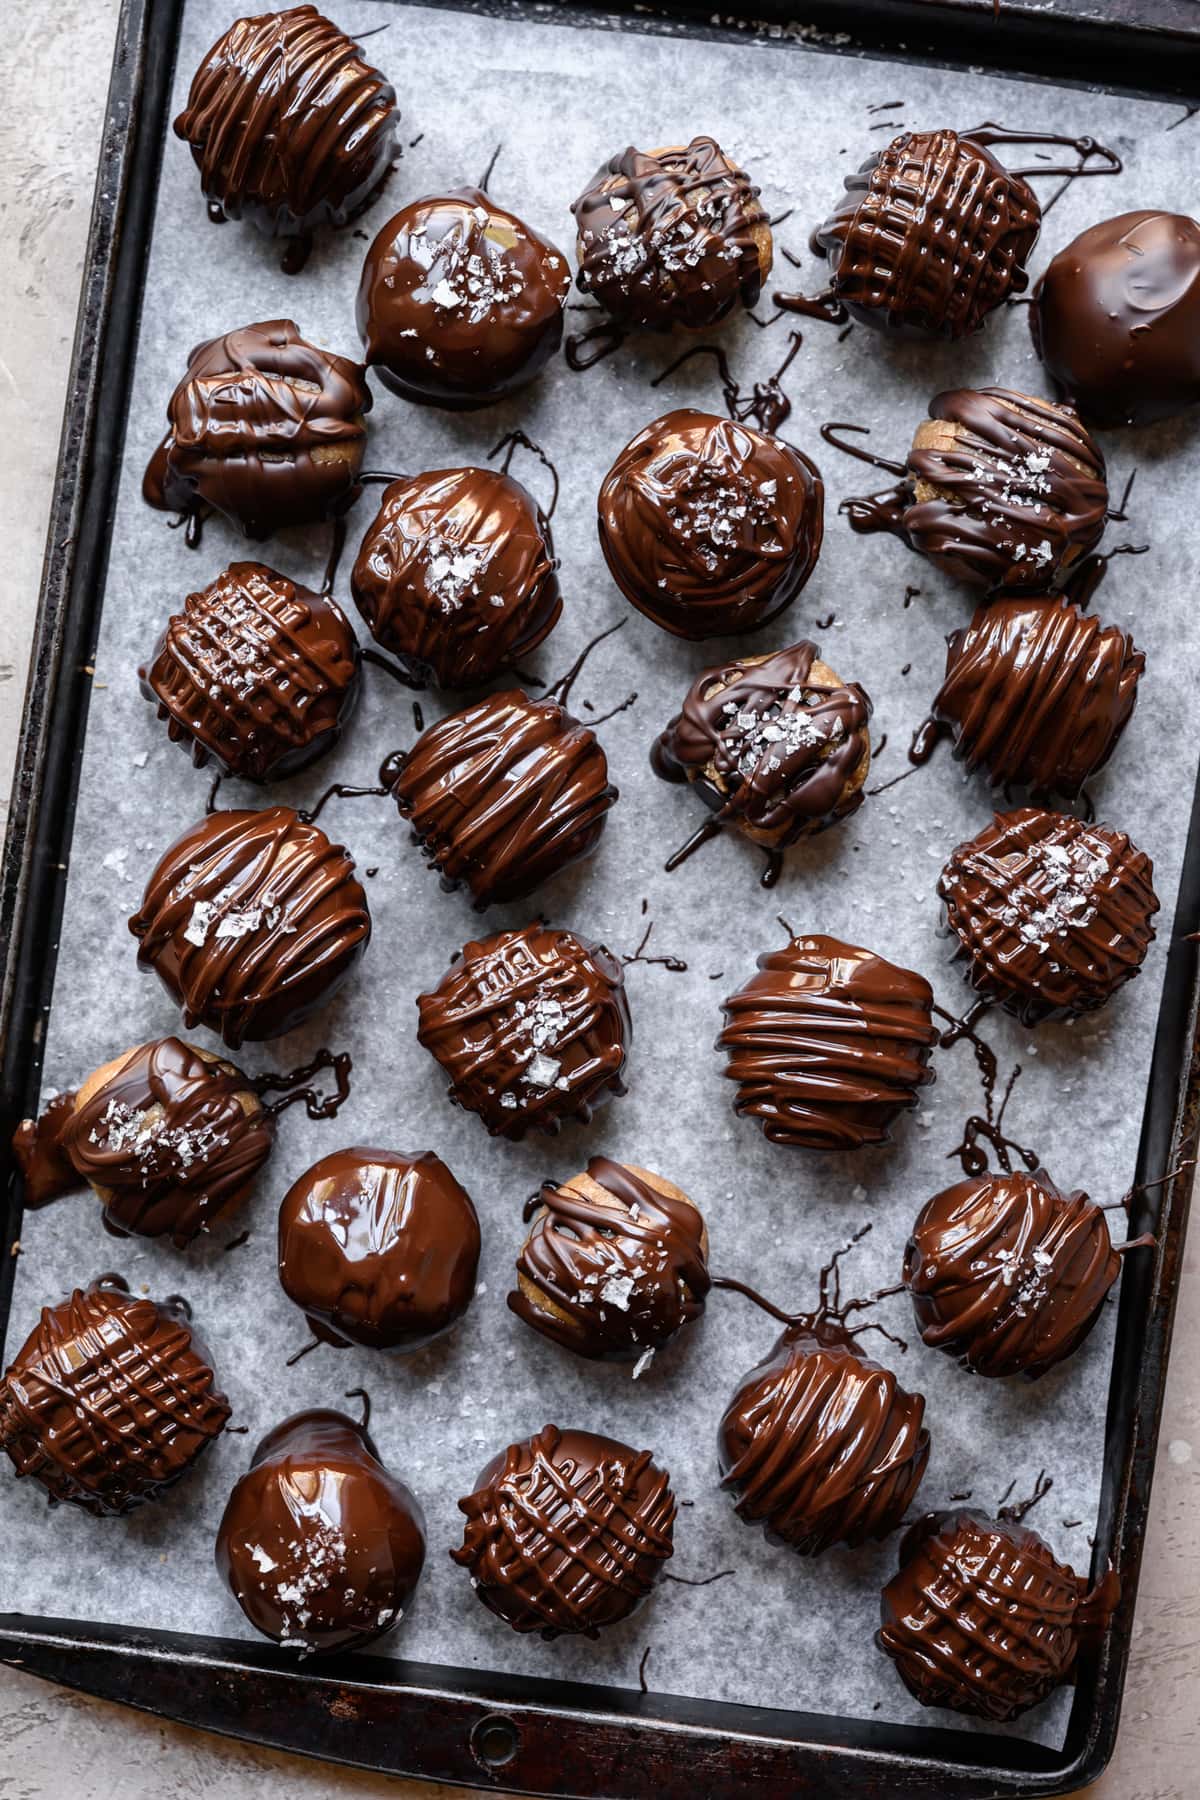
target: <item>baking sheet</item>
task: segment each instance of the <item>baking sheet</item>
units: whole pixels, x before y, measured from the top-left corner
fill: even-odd
[[[730,834],[669,877],[660,864],[705,816],[697,798],[653,779],[646,751],[695,673],[734,646],[679,644],[629,610],[609,581],[595,538],[594,493],[614,454],[640,426],[675,404],[723,410],[714,368],[703,358],[649,389],[683,344],[642,339],[582,376],[558,362],[533,390],[478,415],[409,408],[375,385],[369,465],[412,470],[478,460],[518,423],[557,461],[563,494],[554,522],[566,613],[531,664],[552,678],[607,624],[628,622],[592,654],[572,699],[584,719],[637,691],[637,703],[600,728],[621,795],[594,860],[481,921],[464,894],[442,895],[389,800],[333,802],[321,821],[366,867],[375,938],[355,978],[311,1027],[241,1057],[247,1067],[290,1067],[323,1042],[354,1054],[354,1093],[334,1123],[311,1123],[294,1107],[244,1218],[251,1240],[236,1250],[112,1241],[87,1194],[25,1219],[9,1346],[20,1343],[45,1301],[111,1267],[154,1294],[185,1290],[247,1437],[226,1434],[168,1500],[125,1521],[98,1522],[65,1508],[51,1516],[33,1484],[0,1483],[0,1587],[4,1608],[249,1637],[250,1629],[211,1565],[222,1503],[259,1434],[288,1413],[368,1387],[379,1449],[420,1495],[430,1527],[427,1572],[404,1626],[384,1647],[419,1660],[636,1687],[643,1653],[651,1690],[908,1722],[951,1722],[914,1706],[870,1640],[895,1543],[802,1563],[742,1525],[716,1486],[715,1431],[725,1400],[777,1330],[736,1296],[714,1294],[704,1320],[632,1382],[624,1369],[583,1364],[526,1329],[505,1308],[523,1201],[544,1177],[567,1178],[598,1152],[659,1168],[706,1209],[714,1267],[799,1308],[814,1302],[818,1266],[863,1223],[874,1228],[844,1265],[850,1294],[893,1283],[917,1207],[959,1172],[949,1153],[981,1096],[968,1048],[937,1054],[938,1079],[886,1148],[843,1157],[788,1153],[733,1116],[714,1043],[723,999],[791,926],[857,940],[928,975],[943,1005],[961,1011],[967,993],[937,932],[936,877],[949,850],[990,816],[986,788],[964,782],[948,754],[797,852],[773,894],[758,888],[759,853]],[[805,239],[839,194],[841,176],[900,127],[992,120],[1098,136],[1125,156],[1123,176],[1076,183],[1049,215],[1034,269],[1088,222],[1139,205],[1189,209],[1194,130],[1170,104],[835,55],[807,45],[712,41],[346,0],[340,22],[359,31],[390,25],[368,48],[399,86],[404,159],[360,228],[370,237],[403,200],[478,177],[501,142],[492,193],[572,252],[570,201],[613,150],[713,133],[752,174],[803,270],[776,269],[789,288],[821,284]],[[202,812],[208,786],[139,697],[135,674],[167,613],[235,556],[255,555],[310,583],[323,565],[328,532],[290,533],[257,550],[213,520],[197,553],[140,501],[141,474],[193,342],[252,320],[291,315],[313,341],[355,355],[353,304],[365,241],[351,232],[324,238],[299,279],[279,273],[279,249],[241,226],[208,227],[189,152],[172,137],[165,151],[46,1053],[46,1091],[70,1085],[122,1047],[178,1028],[178,1015],[154,979],[138,975],[125,922],[160,851]],[[1200,461],[1196,432],[1173,425],[1104,437],[1114,494],[1137,464],[1130,523],[1113,532],[1153,548],[1116,562],[1097,604],[1149,653],[1140,705],[1109,770],[1093,785],[1099,812],[1152,854],[1165,911],[1142,977],[1093,1020],[1030,1032],[997,1015],[985,1027],[1006,1071],[1022,1064],[1007,1122],[1062,1183],[1115,1199],[1131,1178],[1197,755],[1190,708],[1199,552],[1189,513]],[[797,322],[805,340],[784,381],[795,408],[783,431],[819,462],[828,486],[825,548],[809,588],[753,649],[815,635],[827,661],[874,696],[876,737],[889,737],[871,784],[902,772],[904,749],[941,677],[944,635],[968,616],[971,597],[888,539],[855,539],[835,513],[839,498],[877,486],[872,473],[820,444],[816,426],[831,416],[871,425],[883,453],[901,454],[932,392],[993,381],[1045,392],[1019,307],[961,346],[894,345],[796,320],[727,327],[720,338],[744,387],[778,367]],[[461,1538],[456,1502],[494,1451],[553,1419],[656,1448],[682,1500],[672,1572],[693,1578],[735,1571],[709,1588],[664,1584],[643,1612],[596,1643],[520,1639],[483,1610],[445,1552]],[[686,958],[686,973],[639,963],[627,975],[636,1030],[628,1096],[554,1140],[500,1144],[446,1101],[441,1072],[415,1041],[415,1001],[467,938],[524,922],[537,911],[630,954],[653,919],[650,951]],[[274,1276],[275,1210],[286,1187],[316,1156],[353,1142],[438,1151],[473,1193],[485,1232],[478,1299],[453,1336],[406,1363],[326,1347],[285,1368],[309,1334]],[[918,1342],[902,1295],[878,1315],[910,1342],[906,1355],[870,1335],[863,1344],[926,1394],[933,1445],[921,1508],[966,1492],[987,1509],[1046,1470],[1055,1486],[1030,1519],[1078,1569],[1086,1569],[1099,1487],[1112,1312],[1070,1364],[1035,1385],[976,1382]],[[410,697],[369,667],[361,709],[336,754],[269,796],[304,805],[333,780],[370,781],[383,752],[414,737]],[[184,14],[174,113],[202,52],[229,20],[231,0],[189,0]],[[1012,1729],[1059,1745],[1070,1699],[1064,1691]],[[348,566],[379,490],[356,507],[338,595],[348,607]],[[226,783],[222,804],[265,804],[263,791]],[[543,471],[518,459],[513,470],[545,497]],[[427,722],[450,707],[433,692],[420,698]]]

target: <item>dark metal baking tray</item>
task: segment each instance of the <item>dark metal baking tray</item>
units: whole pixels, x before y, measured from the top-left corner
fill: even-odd
[[[911,1728],[358,1656],[305,1669],[273,1646],[0,1612],[0,1659],[66,1685],[188,1723],[265,1744],[398,1774],[555,1796],[672,1797],[943,1796],[943,1800],[1068,1793],[1099,1775],[1116,1741],[1188,1208],[1191,1174],[1182,1172],[1140,1196],[1131,1229],[1157,1232],[1158,1255],[1131,1263],[1122,1282],[1107,1418],[1104,1474],[1093,1570],[1111,1559],[1122,1575],[1122,1603],[1101,1648],[1080,1670],[1064,1748],[931,1726]],[[181,9],[175,0],[125,0],[118,31],[0,892],[0,1170],[5,1198],[0,1254],[0,1342],[7,1325],[22,1207],[7,1148],[13,1125],[38,1099],[43,1018],[49,1005],[117,477]],[[1061,81],[1086,81],[1184,98],[1200,81],[1200,8],[1188,0],[1054,0],[1050,7],[1005,0],[997,18],[991,0],[769,0],[724,7],[716,26],[711,8],[614,6],[603,18],[565,0],[558,13],[517,0],[483,0],[475,9],[652,32],[683,17],[707,36],[737,35],[758,21],[836,31],[839,49],[1000,68]],[[1143,1119],[1136,1180],[1152,1183],[1194,1155],[1200,1109],[1200,951],[1188,936],[1200,926],[1200,790],[1195,797]]]

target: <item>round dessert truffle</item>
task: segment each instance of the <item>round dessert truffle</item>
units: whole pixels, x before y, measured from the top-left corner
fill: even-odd
[[[1073,798],[1110,757],[1133,711],[1145,659],[1128,634],[1069,603],[1044,598],[997,601],[979,606],[969,625],[948,638],[945,677],[931,709],[930,750],[933,731],[940,727],[954,739],[954,755],[972,771],[982,769],[994,787]]]
[[[862,803],[870,759],[870,698],[859,684],[847,685],[820,659],[815,643],[804,641],[767,655],[742,658],[702,672],[691,685],[680,711],[657,740],[651,758],[656,773],[670,781],[691,783],[714,814],[713,826],[730,824],[757,843],[776,850],[816,833],[855,812]]]
[[[1035,347],[1058,391],[1073,401],[1085,418],[1097,426],[1143,425],[1182,414],[1200,402],[1200,223],[1186,215],[1147,210],[1126,213],[1086,229],[1053,258],[1034,291],[1029,319]]]
[[[530,1129],[554,1135],[565,1120],[589,1121],[595,1108],[626,1089],[620,1077],[633,1033],[621,966],[605,947],[548,926],[532,925],[467,944],[433,992],[418,995],[418,1039],[448,1075],[451,1102],[478,1115],[490,1134],[519,1141]]]
[[[38,1121],[24,1120],[14,1136],[14,1151],[25,1175],[27,1203],[35,1204],[87,1182],[103,1204],[105,1225],[118,1235],[167,1236],[180,1248],[239,1209],[273,1146],[276,1125],[249,1079],[235,1065],[173,1036],[135,1047],[97,1069],[77,1090],[53,1102]]]
[[[1043,595],[1057,585],[1078,559],[1095,548],[1104,532],[1108,502],[1105,457],[1072,409],[1005,388],[949,390],[931,400],[928,419],[917,427],[903,482],[893,491],[848,503],[851,524],[859,533],[889,530],[949,575],[988,590]]]
[[[570,276],[568,262],[557,248],[478,188],[465,187],[413,201],[397,212],[379,232],[365,259],[357,301],[357,320],[367,362],[391,391],[408,401],[460,410],[483,407],[530,383],[560,347]]]
[[[209,50],[192,80],[186,107],[173,124],[176,136],[188,143],[200,173],[202,190],[214,218],[246,219],[269,236],[304,237],[319,225],[342,225],[364,208],[386,177],[395,154],[396,94],[384,76],[363,59],[356,44],[310,4],[236,20]]]
[[[1035,1378],[1070,1355],[1090,1332],[1121,1267],[1103,1212],[1081,1191],[1063,1194],[1044,1171],[995,1173],[959,1182],[930,1199],[918,1217],[906,1247],[903,1274],[925,1345],[945,1351],[971,1372],[991,1378],[1020,1374]]]
[[[1106,1628],[1120,1584],[1114,1574],[1089,1594],[1086,1582],[1055,1558],[1049,1546],[1036,1532],[1018,1523],[962,1510],[929,1515],[912,1526],[900,1542],[899,1571],[882,1591],[878,1646],[892,1658],[903,1684],[919,1702],[1001,1722],[1011,1720],[1043,1700],[1058,1685],[1072,1680],[1081,1640]]]
[[[217,1388],[207,1352],[192,1331],[182,1308],[131,1295],[116,1278],[108,1277],[46,1309],[0,1382],[0,1442],[20,1476],[33,1476],[48,1492],[51,1502],[69,1501],[96,1516],[125,1514],[162,1493],[189,1469],[210,1441],[219,1435],[231,1413],[227,1400]]]
[[[733,1494],[737,1513],[748,1524],[762,1526],[768,1539],[804,1555],[816,1555],[839,1543],[854,1547],[889,1534],[900,1522],[922,1480],[929,1456],[930,1434],[923,1424],[924,1398],[904,1391],[891,1371],[861,1356],[838,1326],[817,1322],[786,1330],[769,1356],[746,1376],[726,1410],[719,1426],[718,1447],[722,1486]]]
[[[526,1206],[525,1218],[534,1222],[516,1263],[517,1287],[507,1296],[510,1310],[541,1333],[584,1358],[644,1365],[684,1327],[701,1315],[710,1286],[707,1232],[701,1212],[674,1184],[645,1169],[594,1156],[585,1170],[561,1186],[548,1180]]]
[[[478,909],[528,896],[552,876],[594,852],[618,790],[609,782],[606,756],[595,734],[554,702],[533,700],[516,688],[487,697],[427,727],[404,758],[392,790],[398,808],[447,892],[466,884]]]
[[[352,596],[378,644],[398,658],[412,679],[449,688],[477,688],[520,661],[546,638],[561,616],[562,604],[549,526],[529,492],[512,477],[489,469],[471,467],[433,471],[394,482],[385,490],[379,514],[364,537],[351,577]]]
[[[335,744],[359,696],[360,655],[352,628],[337,604],[259,563],[233,563],[206,588],[186,597],[183,611],[170,617],[148,665],[138,669],[143,696],[156,706],[172,740],[190,746],[193,763],[200,768],[213,759],[222,773],[262,783],[290,775],[320,757]]]
[[[404,1354],[420,1349],[448,1330],[465,1312],[473,1296],[480,1248],[479,1222],[471,1199],[439,1157],[428,1151],[413,1156],[388,1150],[352,1147],[325,1156],[297,1179],[281,1202],[278,1227],[278,1267],[283,1290],[304,1312],[317,1339],[341,1347],[351,1343]]]
[[[1026,263],[1039,234],[1041,212],[1035,193],[1023,178],[1006,170],[989,148],[983,128],[961,135],[949,129],[902,133],[845,179],[846,197],[813,237],[813,247],[829,259],[831,295],[853,319],[877,330],[954,340],[978,329],[996,306],[1027,287]]]
[[[143,497],[152,506],[191,517],[196,526],[209,511],[221,513],[251,539],[262,539],[283,528],[314,523],[343,514],[357,498],[366,440],[364,417],[373,403],[361,365],[307,343],[292,320],[274,320],[251,325],[201,343],[191,353],[187,370],[167,406],[169,429],[150,461],[143,482]]]
[[[1052,1018],[1073,1017],[1103,1005],[1119,987],[1136,975],[1156,932],[1150,922],[1160,907],[1152,885],[1152,862],[1128,837],[1110,827],[1031,807],[999,814],[976,837],[955,849],[938,880],[948,930],[958,939],[955,954],[979,997],[999,1002],[1028,1026]]]
[[[601,485],[598,504],[600,543],[612,577],[626,598],[642,613],[678,637],[699,640],[760,628],[784,610],[803,589],[817,562],[823,535],[823,485],[814,464],[791,446],[747,424],[681,408],[649,424],[621,452]]]
[[[234,1487],[221,1520],[215,1550],[216,1565],[252,1625],[264,1635],[303,1655],[361,1647],[379,1638],[401,1620],[422,1573],[426,1546],[424,1513],[409,1487],[386,1469],[366,1429],[335,1410],[312,1410],[291,1416],[260,1440],[249,1468]]]
[[[259,811],[217,810],[184,833],[164,854],[147,882],[142,907],[128,923],[139,944],[138,967],[155,973],[183,1009],[186,1026],[205,1024],[235,1050],[243,1041],[278,1037],[309,1017],[330,999],[361,957],[371,934],[365,896],[348,852],[290,808],[279,806]]]
[[[578,287],[622,325],[658,330],[711,328],[739,307],[752,309],[773,261],[772,231],[757,188],[711,137],[698,136],[688,144],[643,152],[631,147],[610,159],[571,207],[577,222]]]
[[[484,1605],[520,1633],[540,1632],[547,1640],[567,1633],[596,1637],[602,1629],[629,1617],[646,1599],[671,1551],[677,1507],[667,1472],[656,1465],[649,1450],[639,1452],[604,1436],[547,1425],[535,1438],[512,1445],[483,1469],[475,1492],[458,1503],[467,1520],[462,1548],[450,1551],[452,1559],[470,1572],[475,1592]]]
[[[939,1034],[932,1020],[932,991],[926,979],[873,953],[825,936],[802,936],[758,959],[758,973],[723,1004],[727,1022],[717,1041],[729,1058],[724,1074],[738,1085],[734,1111],[756,1118],[771,1142],[819,1150],[846,1150],[886,1141],[893,1120],[916,1105],[919,1089],[936,1078],[927,1063]]]

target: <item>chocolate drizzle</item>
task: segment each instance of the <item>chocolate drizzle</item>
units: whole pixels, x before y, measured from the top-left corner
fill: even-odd
[[[547,1425],[536,1437],[510,1446],[481,1472],[476,1491],[458,1503],[466,1518],[463,1546],[450,1552],[453,1561],[470,1572],[476,1595],[485,1606],[519,1633],[540,1632],[547,1640],[566,1633],[596,1637],[601,1630],[629,1617],[647,1597],[670,1554],[677,1506],[667,1473],[655,1464],[649,1451],[638,1452],[608,1437]]]
[[[1104,1213],[1081,1191],[1063,1194],[1042,1169],[1033,1174],[1001,1173],[963,1181],[929,1199],[916,1221],[906,1249],[903,1274],[925,1345],[947,1352],[971,1372],[991,1378],[1022,1374],[1033,1380],[1072,1354],[1096,1323],[1106,1295],[1120,1274],[1120,1256],[1112,1245]]]
[[[1034,808],[999,814],[975,838],[954,850],[939,879],[938,891],[945,904],[947,929],[959,939],[956,952],[977,995],[998,1000],[1028,1026],[1053,1017],[1073,1017],[1104,1004],[1121,985],[1136,975],[1155,934],[1151,919],[1160,907],[1153,889],[1151,860],[1123,834],[1109,827]]]
[[[334,601],[320,596],[259,563],[233,563],[204,590],[187,595],[182,612],[171,616],[148,666],[138,669],[143,695],[156,706],[172,740],[189,746],[197,768],[215,759],[221,773],[266,782],[297,772],[335,744],[358,698],[359,652],[350,624]]]
[[[187,1026],[205,1023],[235,1049],[245,1040],[277,1037],[305,1020],[332,996],[362,955],[371,934],[366,900],[348,853],[289,808],[280,806],[260,811],[229,810],[210,814],[182,835],[163,856],[148,880],[142,907],[128,922],[139,943],[138,966],[155,972],[182,1008]]]
[[[400,1622],[419,1580],[425,1557],[425,1520],[420,1505],[408,1487],[384,1467],[366,1427],[333,1410],[316,1410],[292,1415],[259,1442],[249,1468],[234,1487],[221,1520],[215,1550],[216,1566],[257,1631],[302,1655],[363,1647]]]
[[[760,628],[795,600],[815,568],[823,536],[823,485],[816,467],[795,448],[746,424],[683,408],[656,420],[629,442],[605,477],[598,500],[600,543],[615,583],[638,610],[675,635],[695,640]]]
[[[927,760],[940,734],[954,737],[954,755],[971,770],[983,769],[994,787],[1024,789],[1037,796],[1078,796],[1085,783],[1108,761],[1132,713],[1145,660],[1127,633],[1084,612],[1075,604],[1044,598],[996,601],[978,608],[969,625],[949,637],[944,680],[909,756],[915,762]]]
[[[468,944],[433,992],[418,996],[420,1043],[437,1059],[450,1081],[450,1100],[479,1116],[490,1134],[519,1140],[531,1129],[554,1134],[568,1118],[588,1122],[595,1107],[625,1090],[620,1078],[632,1032],[621,966],[603,946],[592,944],[566,931],[534,925]]]
[[[631,147],[611,158],[572,206],[578,229],[578,290],[591,295],[621,327],[707,329],[739,307],[753,308],[772,263],[772,231],[757,188],[711,137],[698,135],[689,144],[643,152]]]
[[[517,1286],[508,1296],[508,1306],[525,1324],[586,1359],[637,1363],[639,1369],[702,1311],[710,1283],[707,1265],[707,1235],[700,1210],[673,1184],[645,1169],[594,1156],[584,1171],[562,1186],[548,1180],[526,1205],[525,1218],[534,1224],[516,1262]]]
[[[406,1355],[422,1348],[451,1328],[467,1309],[474,1294],[480,1243],[478,1218],[470,1198],[440,1158],[428,1151],[416,1155],[354,1146],[325,1156],[296,1180],[281,1203],[278,1228],[278,1264],[281,1283],[289,1298],[305,1312],[310,1327],[320,1341],[340,1347],[356,1344]]]
[[[769,655],[745,658],[701,672],[688,691],[682,709],[654,743],[651,765],[664,780],[691,782],[722,825],[731,824],[754,841],[777,850],[851,815],[861,804],[870,761],[870,699],[859,685],[848,686],[819,658],[816,644],[803,641]],[[677,852],[664,866],[676,868],[686,852]]]
[[[350,580],[354,600],[377,642],[395,655],[413,680],[453,688],[480,687],[521,660],[547,637],[561,616],[562,604],[549,526],[528,491],[511,476],[479,467],[433,471],[395,481],[384,493],[378,515],[364,537]]]
[[[900,1544],[899,1571],[882,1591],[878,1646],[891,1657],[904,1684],[919,1702],[1002,1722],[1016,1718],[1073,1676],[1080,1643],[1105,1631],[1120,1595],[1120,1581],[1112,1572],[1094,1589],[1058,1560],[1038,1533],[1014,1521],[990,1520],[973,1511],[931,1514],[911,1527]]]
[[[932,993],[924,978],[876,955],[825,936],[798,936],[786,948],[759,956],[757,974],[723,1004],[727,1022],[717,1043],[729,1056],[725,1076],[739,1085],[734,1110],[758,1119],[769,1141],[810,1149],[842,1150],[885,1141],[898,1114],[916,1105],[919,1088],[935,1079],[927,1062],[939,1035],[931,1017]]]
[[[606,756],[594,734],[553,701],[535,701],[516,689],[485,698],[427,728],[409,752],[392,790],[398,807],[448,891],[466,883],[477,909],[527,896],[553,875],[594,851],[618,790],[609,782]]]
[[[564,255],[512,213],[498,206],[484,191],[469,186],[410,202],[383,226],[367,253],[359,290],[356,315],[367,362],[391,391],[413,402],[463,410],[485,406],[532,381],[556,352],[562,339],[564,306],[570,289],[570,269]]]
[[[238,19],[211,48],[192,80],[187,106],[174,123],[175,134],[191,146],[211,219],[246,218],[267,234],[299,238],[285,264],[285,272],[295,272],[307,256],[309,233],[322,224],[342,225],[365,207],[388,173],[395,152],[396,94],[385,77],[362,59],[354,42],[310,5]]]
[[[40,1320],[0,1382],[0,1442],[20,1476],[33,1476],[47,1491],[52,1502],[68,1501],[97,1516],[124,1514],[159,1495],[183,1475],[229,1419],[230,1408],[188,1323],[172,1308],[130,1294],[110,1276],[42,1311]]]

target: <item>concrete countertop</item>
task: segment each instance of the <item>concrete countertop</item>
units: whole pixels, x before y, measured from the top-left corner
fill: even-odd
[[[45,7],[8,3],[0,62],[6,103],[0,116],[0,533],[7,573],[0,611],[0,817],[5,815],[38,586],[118,0],[57,0]],[[385,1780],[252,1748],[176,1727],[0,1669],[0,1800],[111,1800],[177,1800],[200,1795],[213,1800],[326,1800],[333,1794],[352,1800],[431,1800],[465,1791]],[[1190,1800],[1200,1789],[1200,1482],[1200,1292],[1200,1247],[1195,1230],[1184,1277],[1121,1737],[1114,1763],[1090,1800]]]

